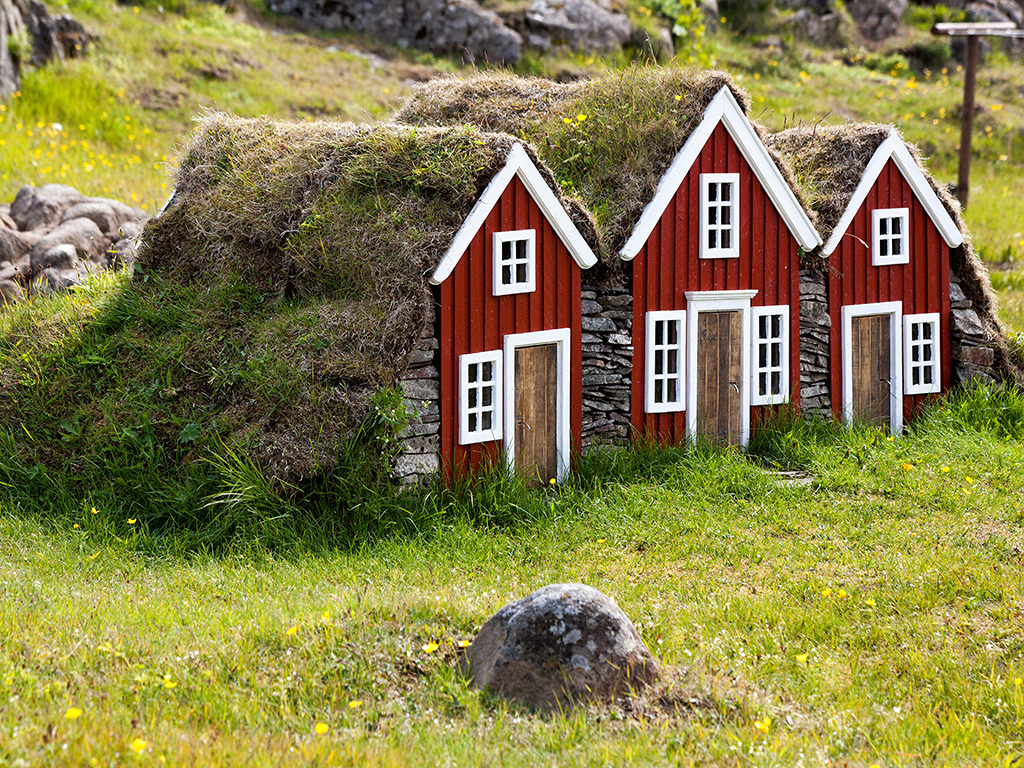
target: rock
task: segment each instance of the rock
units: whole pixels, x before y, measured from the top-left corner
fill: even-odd
[[[74,247],[79,258],[88,260],[101,255],[109,245],[109,238],[105,237],[92,219],[84,218],[76,218],[61,224],[43,237],[33,247],[31,253],[34,267],[37,259],[41,259],[54,246],[68,244]]]
[[[429,453],[421,454],[401,454],[396,461],[395,475],[400,478],[412,478],[431,475],[437,472],[439,468],[438,455],[436,449]]]
[[[41,237],[40,233],[32,232],[20,232],[16,230],[0,227],[0,261],[8,261],[13,264],[28,254]]]
[[[17,225],[9,215],[10,207],[9,205],[0,206],[0,229],[5,229],[16,230],[18,229]]]
[[[5,99],[18,90],[21,84],[21,69],[26,62],[22,61],[18,44],[23,40],[28,40],[20,7],[12,0],[0,0],[0,99]]]
[[[134,263],[138,244],[138,235],[122,238],[111,245],[105,255],[109,266],[113,268],[118,268],[129,265]]]
[[[660,673],[659,667],[630,621],[613,601],[592,587],[579,584],[553,584],[542,588],[518,601],[505,606],[486,622],[468,650],[466,664],[475,686],[539,708],[551,708],[582,701],[608,700],[627,695],[655,681]]]
[[[986,335],[978,315],[973,309],[951,310],[951,320],[953,333],[965,337],[984,338]]]
[[[0,282],[0,304],[5,305],[13,304],[24,299],[24,293],[21,287],[16,283],[9,279],[2,279]]]
[[[34,295],[43,296],[62,291],[69,290],[80,282],[78,274],[74,269],[65,271],[53,268],[48,268],[37,274],[31,283],[30,290]]]
[[[51,267],[60,270],[73,269],[78,260],[78,253],[75,246],[67,243],[59,244],[32,256],[30,265],[32,274],[38,274]]]
[[[414,400],[437,400],[440,396],[440,391],[439,382],[435,379],[407,379],[400,382],[405,397]]]
[[[103,233],[109,236],[114,236],[125,219],[118,215],[111,206],[96,201],[73,204],[64,214],[61,220],[61,224],[76,218],[86,218],[92,220]]]
[[[508,28],[496,14],[483,8],[474,0],[271,0],[269,6],[272,11],[297,17],[314,26],[327,29],[356,31],[372,35],[379,40],[403,46],[415,46],[439,53],[459,53],[468,61],[484,61],[499,64],[512,64],[519,60],[522,52],[522,39],[518,33]]]
[[[835,12],[818,15],[806,8],[801,8],[794,16],[794,21],[800,31],[806,39],[819,45],[831,42],[836,42],[836,37],[840,26],[841,18],[839,14]]]
[[[66,15],[51,17],[45,5],[38,0],[30,0],[23,8],[23,19],[32,42],[31,65],[41,67],[52,61],[64,61],[69,58],[78,58],[84,56],[88,47],[89,36],[82,25],[70,16]]]
[[[112,234],[115,240],[126,239],[133,239],[137,240],[143,229],[144,222],[135,220],[128,220],[120,224],[117,231]]]
[[[564,46],[576,51],[608,51],[618,49],[631,40],[633,25],[623,13],[613,10],[609,0],[533,0],[526,14],[526,24],[531,33],[543,36],[550,44]]]
[[[869,40],[877,42],[890,38],[898,32],[902,17],[908,7],[908,0],[848,0],[846,7],[862,35]]]
[[[82,195],[72,187],[56,184],[49,184],[38,189],[28,184],[20,190],[11,206],[10,216],[21,231],[26,231],[51,228],[59,223],[64,214],[69,208],[83,200]]]

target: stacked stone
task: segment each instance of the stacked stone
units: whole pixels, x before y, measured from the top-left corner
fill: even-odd
[[[410,352],[408,368],[399,383],[404,394],[409,420],[408,426],[399,438],[401,453],[396,460],[395,477],[404,483],[409,484],[419,482],[435,474],[439,467],[440,433],[440,378],[435,362],[438,349],[438,341],[434,332],[434,307],[431,301],[423,329]]]
[[[599,285],[584,285],[582,293],[582,435],[584,446],[599,444],[624,444],[628,440],[630,432],[630,398],[632,367],[632,294],[625,276],[607,278]]]
[[[951,384],[965,384],[973,380],[979,380],[988,383],[994,383],[1000,376],[995,368],[996,352],[992,342],[971,302],[964,293],[952,269],[950,275],[951,335]]]
[[[831,322],[828,304],[828,286],[827,275],[822,271],[815,269],[801,269],[799,284],[800,320],[800,393],[801,411],[805,416],[830,414],[830,344]]]

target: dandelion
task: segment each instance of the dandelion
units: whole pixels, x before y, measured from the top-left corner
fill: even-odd
[[[600,538],[596,540],[597,545],[598,544],[602,544],[606,542],[606,539],[604,538]]]
[[[821,595],[826,598],[830,596],[832,592],[831,588],[826,587],[823,591],[822,589]]]
[[[556,478],[551,478],[548,482],[552,485],[556,485],[557,481]]]
[[[66,719],[71,720],[77,720],[81,715],[83,711],[79,708],[75,707],[71,707],[66,711],[65,715]]]
[[[456,644],[460,648],[466,648],[470,646],[471,642],[467,640],[461,640]]]
[[[163,686],[167,689],[172,689],[176,687],[177,683],[172,679],[170,674],[165,674],[163,681]]]
[[[329,729],[328,724],[321,722],[319,722],[314,725],[314,730],[317,735],[322,735],[326,734]]]
[[[967,483],[972,484],[973,484],[974,481],[972,477],[970,476],[966,476],[965,479]]]
[[[148,742],[140,738],[137,738],[131,742],[131,748],[136,754],[140,754],[148,747]]]
[[[1014,681],[1015,686],[1019,688],[1024,684],[1024,679],[1020,678],[1022,677],[1016,677]]]
[[[876,607],[876,601],[872,598],[868,597],[865,601],[865,605],[872,607]]]
[[[837,598],[841,599],[846,597],[847,596],[847,592],[843,589],[839,589],[836,594]]]
[[[1001,104],[993,104],[990,108],[994,111],[999,111],[1003,108]]]
[[[909,463],[905,463],[901,466],[905,472],[908,472],[914,469],[913,465]]]
[[[432,653],[438,650],[439,644],[435,642],[431,642],[426,644],[422,647],[422,651],[426,653]]]
[[[677,95],[674,96],[675,101],[680,101],[682,97],[682,96],[677,94]]]
[[[285,634],[290,637],[295,635],[297,633],[298,627],[296,624],[286,630]]]
[[[362,706],[362,701],[357,699],[355,700],[351,700],[348,704],[349,708],[354,710]]]
[[[321,616],[321,620],[325,623],[330,622],[331,618],[329,611],[325,611]]]
[[[947,466],[943,465],[940,469],[941,473],[945,474],[950,472],[950,468]]]
[[[754,724],[755,726],[761,733],[766,734],[768,733],[771,723],[771,718],[766,716],[761,720],[756,720]]]
[[[582,113],[577,115],[577,121],[579,122],[583,122],[587,119],[587,115]]]
[[[806,653],[796,654],[796,661],[800,664],[806,664],[808,660],[808,654]]]
[[[137,521],[137,519],[136,518],[132,518],[127,520],[127,524],[130,525],[135,525]]]
[[[572,121],[570,118],[566,117],[563,118],[563,123],[568,124],[572,123]]]

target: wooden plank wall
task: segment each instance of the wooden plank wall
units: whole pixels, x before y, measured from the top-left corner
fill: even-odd
[[[838,418],[842,416],[842,340],[841,307],[847,305],[902,300],[904,314],[935,312],[940,313],[940,353],[942,390],[948,390],[950,380],[950,353],[949,248],[895,163],[891,159],[879,176],[838,247],[830,256],[830,290],[829,303],[832,322],[831,349],[831,383],[833,408]],[[909,208],[909,264],[878,267],[871,266],[871,212],[877,208]],[[908,420],[932,395],[904,396],[904,421]]]
[[[685,438],[685,413],[644,414],[644,374],[645,370],[644,321],[646,311],[686,309],[685,291],[757,289],[758,293],[751,301],[752,306],[790,304],[790,378],[794,403],[798,403],[799,361],[798,244],[723,125],[718,125],[646,243],[633,261],[634,309],[633,329],[634,361],[632,380],[631,419],[635,432],[672,444]],[[740,173],[740,256],[732,259],[699,259],[699,177],[700,173]],[[751,410],[751,423],[755,425],[766,409],[754,406]]]
[[[477,470],[485,460],[496,460],[501,454],[499,442],[462,446],[458,444],[458,359],[461,354],[503,349],[505,335],[567,327],[571,329],[570,431],[572,448],[577,451],[581,442],[582,424],[581,273],[579,267],[519,178],[514,177],[455,269],[439,288],[440,304],[438,315],[441,439],[442,474],[447,479],[468,469]],[[491,243],[494,231],[536,229],[537,286],[534,292],[495,297],[492,291]]]

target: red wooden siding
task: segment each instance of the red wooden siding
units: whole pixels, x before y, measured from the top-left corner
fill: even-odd
[[[940,358],[942,391],[948,390],[950,379],[950,352],[949,248],[895,163],[889,160],[836,249],[830,256],[830,285],[829,303],[832,322],[831,347],[831,385],[833,409],[838,417],[842,417],[842,339],[841,306],[891,301],[903,301],[903,315],[931,312],[940,313]],[[878,208],[909,208],[909,264],[875,267],[871,263],[871,213]],[[904,396],[904,420],[908,419],[931,395]]]
[[[497,460],[501,453],[500,441],[463,446],[458,443],[458,361],[461,354],[504,349],[504,335],[567,327],[571,329],[570,370],[570,442],[574,451],[581,443],[582,424],[581,276],[579,267],[519,178],[514,177],[452,273],[440,286],[439,334],[441,447],[440,458],[444,477],[479,468],[485,459]],[[492,292],[492,236],[495,231],[536,229],[536,291],[497,297]]]
[[[643,248],[633,260],[634,311],[633,322],[634,367],[632,372],[631,423],[638,435],[649,435],[671,444],[685,438],[685,413],[646,414],[644,400],[645,356],[645,313],[649,311],[686,309],[686,291],[757,289],[751,306],[790,305],[790,386],[793,403],[799,400],[799,378],[799,246],[724,125],[718,125]],[[701,173],[739,173],[740,237],[738,258],[699,259],[699,177]],[[751,425],[756,424],[766,408],[751,407]]]

